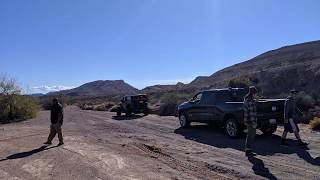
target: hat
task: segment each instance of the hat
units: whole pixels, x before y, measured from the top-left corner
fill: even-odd
[[[294,89],[293,88],[290,92],[292,93],[290,94],[295,94],[299,92],[298,90]]]

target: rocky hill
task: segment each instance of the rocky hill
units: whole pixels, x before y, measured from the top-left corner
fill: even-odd
[[[155,97],[159,97],[164,94],[169,93],[176,93],[193,94],[195,91],[214,88],[228,87],[230,81],[245,82],[246,84],[258,86],[262,91],[263,95],[271,97],[279,96],[285,94],[291,89],[295,88],[299,90],[304,91],[309,94],[318,94],[320,90],[320,41],[315,41],[289,46],[287,46],[264,53],[254,58],[221,70],[209,76],[201,76],[196,78],[195,80],[188,84],[179,83],[175,85],[156,85],[147,87],[141,90],[135,88],[121,80],[111,81],[96,81],[88,83],[74,89],[51,93],[48,95],[63,94],[72,97],[83,97],[118,96],[127,94],[146,93]]]
[[[252,59],[232,66],[221,70],[208,77],[198,77],[184,88],[203,89],[225,87],[228,85],[231,80],[242,80],[249,81],[249,83],[254,84],[260,87],[265,95],[274,96],[287,92],[291,89],[294,88],[311,93],[320,92],[320,41],[315,41],[311,42],[305,43],[290,46],[286,46],[281,48],[264,53]]]
[[[134,94],[138,93],[138,89],[137,89],[126,83],[122,80],[113,80],[115,81],[108,80],[102,81],[104,80],[100,80],[98,81],[90,82],[73,89],[50,93],[48,95],[62,94],[67,96],[76,97],[91,97],[108,96],[112,96],[130,94]]]
[[[289,46],[287,46],[264,53],[254,58],[221,70],[209,76],[199,76],[189,84],[169,85],[160,85],[148,87],[142,90],[144,92],[153,94],[169,92],[190,93],[200,90],[216,88],[228,87],[230,81],[246,82],[246,84],[258,86],[262,91],[263,95],[271,97],[279,96],[287,93],[289,90],[294,88],[308,93],[309,94],[317,94],[320,90],[320,41],[315,41]]]

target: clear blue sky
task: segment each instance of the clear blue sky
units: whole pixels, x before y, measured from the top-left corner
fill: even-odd
[[[58,86],[77,86],[87,82],[97,80],[122,79],[139,89],[148,85],[172,83],[178,81],[187,82],[200,75],[210,75],[223,68],[249,59],[259,54],[272,49],[287,45],[320,39],[320,1],[316,0],[227,0],[0,0],[0,73],[5,73],[16,78],[23,88],[45,86],[49,89]],[[31,92],[40,91],[36,87]]]

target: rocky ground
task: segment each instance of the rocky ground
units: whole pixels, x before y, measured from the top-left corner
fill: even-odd
[[[221,129],[209,127],[205,125],[197,124],[188,129],[180,129],[176,117],[160,117],[156,115],[116,118],[113,113],[105,112],[83,111],[75,107],[66,107],[65,112],[65,122],[63,128],[65,141],[65,145],[58,147],[54,145],[58,143],[56,138],[52,146],[41,146],[47,137],[49,129],[49,111],[44,111],[39,114],[38,118],[19,123],[0,125],[0,179],[121,179],[238,179],[320,179],[320,134],[310,131],[306,125],[301,125],[303,139],[310,143],[307,149],[296,147],[296,140],[290,140],[290,147],[279,147],[281,127],[275,135],[269,136],[258,135],[256,146],[257,156],[248,159],[243,152],[244,137],[237,139],[229,139]],[[294,139],[291,134],[290,139]]]

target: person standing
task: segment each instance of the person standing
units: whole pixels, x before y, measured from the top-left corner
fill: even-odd
[[[257,93],[257,91],[256,87],[252,86],[249,89],[249,93],[245,96],[243,105],[244,113],[244,122],[247,128],[247,135],[245,145],[245,150],[246,156],[253,156],[252,148],[256,134],[257,122],[257,113],[256,102],[254,98],[254,97]]]
[[[281,140],[281,145],[286,146],[288,146],[288,143],[286,141],[286,137],[288,132],[290,133],[294,133],[298,141],[298,145],[300,146],[304,146],[308,145],[308,144],[302,141],[299,134],[299,128],[297,124],[298,118],[298,113],[302,114],[300,110],[297,108],[296,101],[296,94],[299,92],[296,90],[292,90],[290,91],[291,95],[286,99],[284,107],[284,131]]]
[[[63,107],[59,102],[57,98],[54,98],[53,100],[53,104],[51,108],[51,120],[50,133],[47,140],[48,141],[43,144],[51,145],[52,143],[52,141],[56,135],[57,134],[58,134],[59,142],[58,146],[60,146],[64,144],[63,139],[62,132],[63,118]]]

